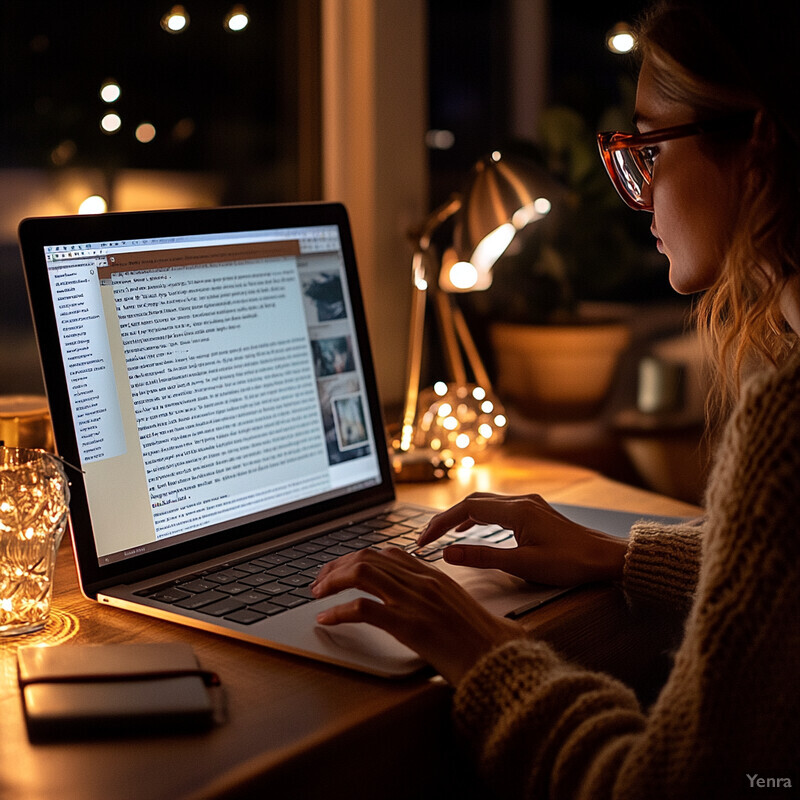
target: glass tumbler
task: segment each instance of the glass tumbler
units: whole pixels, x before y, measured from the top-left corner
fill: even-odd
[[[60,461],[54,456],[42,450],[0,446],[0,636],[23,634],[42,629],[49,615],[56,554],[66,527],[69,498],[69,484]]]

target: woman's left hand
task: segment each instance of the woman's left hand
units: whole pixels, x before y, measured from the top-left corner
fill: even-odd
[[[318,599],[349,588],[357,588],[378,598],[383,602],[362,597],[322,611],[316,619],[322,625],[333,625],[344,622],[365,622],[381,628],[415,651],[455,686],[483,654],[506,641],[524,637],[526,633],[519,623],[491,614],[474,600],[466,591],[448,576],[398,548],[390,548],[383,550],[363,550],[346,555],[325,565],[310,589]]]

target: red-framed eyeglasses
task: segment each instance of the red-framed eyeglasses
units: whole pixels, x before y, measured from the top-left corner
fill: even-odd
[[[622,199],[633,209],[649,211],[653,210],[649,188],[652,182],[658,143],[674,139],[750,126],[753,122],[754,112],[749,111],[711,120],[669,127],[638,134],[609,131],[597,134],[598,147],[610,179]]]

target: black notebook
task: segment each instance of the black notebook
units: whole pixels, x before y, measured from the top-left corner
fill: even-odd
[[[82,645],[63,645],[55,647],[22,647],[18,652],[18,674],[28,733],[33,740],[75,737],[87,738],[112,734],[129,735],[153,732],[165,733],[203,729],[212,723],[214,708],[208,686],[219,684],[216,676],[201,669],[191,647],[181,643]]]

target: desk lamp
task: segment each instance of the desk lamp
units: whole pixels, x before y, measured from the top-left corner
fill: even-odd
[[[546,215],[551,209],[552,180],[532,164],[505,157],[496,151],[475,163],[463,193],[453,195],[425,219],[413,236],[415,246],[412,261],[412,304],[403,420],[399,439],[393,442],[395,471],[400,478],[413,462],[425,461],[437,465],[432,475],[442,477],[451,466],[473,466],[475,459],[489,447],[503,442],[507,422],[502,405],[493,393],[491,383],[454,294],[488,289],[492,281],[492,267],[521,229]],[[431,294],[441,333],[450,380],[437,380],[432,387],[419,392],[427,295]],[[453,223],[452,244],[437,260],[431,243],[435,233],[452,217]],[[473,381],[469,382],[462,350],[471,369]]]

